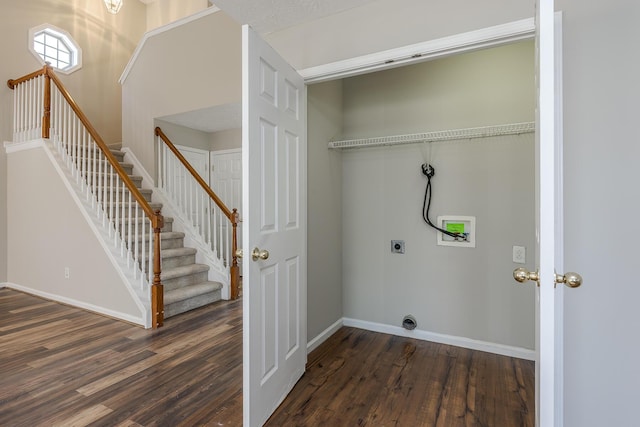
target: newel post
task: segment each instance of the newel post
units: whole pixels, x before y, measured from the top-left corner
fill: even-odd
[[[44,94],[43,105],[44,109],[42,121],[42,138],[47,140],[50,136],[50,123],[51,101],[51,78],[49,73],[51,69],[50,63],[46,63],[44,67]]]
[[[160,235],[163,224],[163,218],[160,212],[156,210],[153,223],[154,238],[153,279],[151,290],[152,327],[157,328],[163,325],[164,316],[163,287],[160,276],[161,274],[161,246]]]
[[[230,269],[230,275],[231,299],[234,300],[239,297],[239,271],[237,251],[238,247],[237,236],[238,212],[234,207],[231,219],[232,225],[232,263]]]

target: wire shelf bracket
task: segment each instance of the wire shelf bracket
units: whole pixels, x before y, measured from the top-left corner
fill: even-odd
[[[429,132],[423,133],[367,138],[336,141],[332,141],[327,144],[330,149],[343,149],[398,145],[418,143],[460,140],[498,136],[511,135],[517,135],[527,133],[531,133],[535,131],[535,122],[518,123],[470,128]]]

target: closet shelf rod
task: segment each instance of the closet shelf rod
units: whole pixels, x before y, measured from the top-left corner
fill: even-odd
[[[409,144],[425,142],[433,142],[479,138],[508,135],[514,135],[535,132],[535,122],[518,123],[471,128],[429,132],[423,133],[356,139],[329,142],[328,147],[334,149],[340,149]]]

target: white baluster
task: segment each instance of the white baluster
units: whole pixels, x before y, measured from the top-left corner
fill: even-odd
[[[141,233],[140,240],[141,238],[141,251],[142,251],[140,260],[142,260],[141,267],[142,274],[141,275],[141,288],[143,288],[144,282],[144,278],[146,270],[144,262],[148,259],[147,263],[147,267],[151,261],[151,257],[147,258],[146,244],[145,240],[146,234],[147,220],[146,215],[143,218]]]
[[[128,228],[127,232],[128,238],[127,242],[128,252],[128,258],[127,263],[128,267],[131,267],[130,261],[132,257],[131,258],[132,244],[132,229],[131,225],[132,211],[132,196],[131,192],[127,190],[128,196],[128,209],[127,222]]]
[[[116,175],[114,170],[112,166],[111,168],[111,173],[109,177],[110,181],[109,190],[109,211],[108,216],[111,222],[113,222],[114,210],[114,175]],[[109,228],[111,234],[111,228],[113,227]]]
[[[114,241],[114,247],[117,248],[117,244],[118,238],[116,237],[120,236],[121,238],[121,233],[118,233],[118,227],[120,215],[121,210],[119,204],[120,194],[119,196],[120,190],[120,183],[121,179],[118,175],[116,178],[115,198],[114,202],[115,210],[115,233],[116,235]]]
[[[121,209],[120,222],[117,224],[123,224],[126,213],[125,198],[124,190],[125,186],[124,181],[122,182],[121,191],[120,189],[118,190],[119,194],[122,190],[121,196],[122,194],[122,204]],[[120,232],[121,240],[121,248],[120,246],[121,257],[124,256],[125,244],[125,238],[126,236],[122,227],[120,227],[119,234]]]
[[[139,258],[138,259],[139,249],[139,238],[138,240],[139,234],[138,224],[139,218],[139,209],[140,205],[137,201],[135,204],[136,209],[135,210],[135,239],[134,262],[134,279],[137,278]]]

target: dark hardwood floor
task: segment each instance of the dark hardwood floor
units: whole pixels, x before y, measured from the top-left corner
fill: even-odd
[[[242,426],[242,348],[241,301],[217,303],[168,320],[162,329],[149,330],[7,289],[0,289],[0,426]],[[344,327],[309,356],[308,370],[289,396],[269,420],[268,426],[493,426],[500,427],[534,425],[534,362]]]
[[[172,426],[183,425],[242,426],[242,344],[241,301],[219,303],[167,320],[164,328],[149,330],[7,289],[0,291],[0,426]]]
[[[435,426],[439,427],[480,426],[510,427],[535,425],[535,413],[534,362],[435,343],[343,327],[309,356],[306,373],[266,425],[271,427],[282,426],[395,426],[402,427]]]

